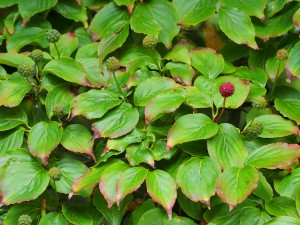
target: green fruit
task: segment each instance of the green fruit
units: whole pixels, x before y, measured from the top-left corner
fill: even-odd
[[[114,72],[120,68],[120,64],[118,59],[115,57],[111,57],[107,59],[106,62],[106,66],[108,71],[113,72]]]
[[[48,42],[53,43],[57,42],[58,41],[60,37],[60,33],[55,29],[51,29],[46,32],[46,36],[45,36]]]
[[[245,135],[249,137],[255,138],[259,136],[263,131],[263,125],[259,123],[255,122],[253,122],[244,132]]]
[[[37,49],[33,50],[29,56],[34,62],[35,60],[35,64],[36,63],[43,60],[43,53],[40,49]]]
[[[278,60],[282,61],[287,59],[288,55],[286,50],[285,49],[281,49],[277,51],[276,56]]]
[[[148,35],[144,37],[143,42],[143,46],[146,48],[150,49],[154,49],[156,46],[158,42],[157,38],[155,36],[151,35]]]
[[[50,177],[53,181],[59,181],[61,179],[62,175],[61,171],[56,167],[52,167],[48,172]]]
[[[257,109],[262,109],[267,107],[267,102],[265,98],[261,96],[257,97],[252,101],[252,106]]]
[[[60,104],[56,104],[53,108],[52,113],[56,116],[60,118],[64,116],[66,112],[65,113],[65,108],[61,105]]]
[[[30,225],[32,224],[32,220],[30,216],[26,214],[21,215],[18,219],[18,225]]]
[[[34,71],[34,65],[31,65],[27,63],[23,64],[18,66],[18,72],[23,76],[27,77],[31,75],[32,75],[32,74]]]

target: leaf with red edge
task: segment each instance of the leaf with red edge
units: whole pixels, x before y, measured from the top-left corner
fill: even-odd
[[[29,133],[28,140],[28,146],[31,153],[42,160],[45,165],[49,156],[52,151],[53,150],[57,147],[60,142],[62,137],[63,129],[61,126],[61,124],[55,121],[51,121],[50,123],[43,121],[34,125]]]
[[[61,143],[64,147],[70,151],[74,152],[83,153],[90,155],[94,160],[95,162],[95,158],[93,149],[94,141],[92,138],[92,136],[87,128],[80,124],[71,124],[65,128],[61,141]]]
[[[148,171],[148,170],[142,167],[132,167],[132,168],[125,170],[121,175],[120,179],[118,180],[116,186],[117,202],[118,206],[122,200],[129,194],[138,189],[144,181],[147,175]]]
[[[104,197],[108,204],[108,208],[112,207],[112,206],[116,201],[117,203],[117,193],[116,189],[118,180],[120,179],[123,172],[129,168],[130,168],[129,165],[123,162],[116,162],[118,163],[114,163],[106,168],[102,173],[100,176],[99,188]]]
[[[257,149],[250,153],[245,163],[246,163],[255,167],[260,168],[267,168],[272,169],[281,168],[285,168],[285,166],[289,165],[295,160],[300,157],[300,146],[297,144],[290,144],[278,142],[279,143],[274,143],[266,145],[263,146]]]
[[[256,188],[259,177],[259,173],[253,166],[248,165],[243,168],[233,167],[224,170],[224,172],[218,177],[216,186],[218,195],[224,202],[228,203],[231,209],[235,207],[239,203],[243,201],[251,194],[252,190]]]
[[[147,175],[146,180],[147,191],[153,200],[158,203],[162,205],[165,210],[167,211],[169,219],[173,218],[172,217],[172,209],[175,203],[177,195],[176,188],[176,184],[172,177],[166,172],[162,170],[155,170],[153,171],[149,171]]]

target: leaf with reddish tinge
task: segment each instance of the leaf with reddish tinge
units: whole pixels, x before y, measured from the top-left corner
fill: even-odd
[[[227,169],[218,177],[216,186],[218,195],[224,202],[228,203],[231,209],[235,207],[239,203],[243,201],[251,194],[252,190],[256,188],[259,177],[259,172],[253,167],[248,165],[243,168],[232,167]]]
[[[298,9],[293,16],[293,20],[294,24],[298,27],[300,27],[300,9]]]
[[[131,168],[126,170],[122,173],[120,178],[117,182],[116,186],[117,204],[119,205],[120,203],[124,198],[126,196],[139,188],[144,181],[147,175],[148,171],[148,170],[142,167],[133,167]]]
[[[260,168],[276,169],[277,168],[285,168],[285,166],[290,165],[292,162],[300,157],[300,146],[296,144],[290,144],[278,142],[279,143],[274,143],[266,145],[263,146],[250,153],[245,163],[246,163],[255,167]]]
[[[136,108],[133,108],[131,104],[123,102],[122,104],[113,110],[108,113],[103,117],[99,120],[93,123],[92,129],[94,132],[94,138],[107,137],[112,138],[116,138],[126,134],[130,132],[135,127],[138,122],[139,118],[139,114]]]
[[[151,172],[149,171],[147,175],[146,180],[147,191],[153,200],[158,203],[162,205],[167,212],[170,220],[172,217],[172,209],[175,203],[177,195],[176,188],[176,184],[172,177],[166,172],[161,170],[155,170]]]

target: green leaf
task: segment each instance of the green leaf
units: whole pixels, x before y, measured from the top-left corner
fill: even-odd
[[[7,150],[19,148],[22,146],[23,142],[24,132],[26,130],[22,129],[18,129],[8,132],[0,132],[0,156],[4,154]],[[0,120],[1,122],[1,118]]]
[[[249,123],[258,123],[262,125],[263,126],[263,130],[259,137],[266,138],[270,138],[283,137],[294,134],[298,134],[299,136],[300,132],[297,127],[292,121],[284,119],[284,118],[278,115],[263,115],[257,117],[252,121]]]
[[[22,54],[14,53],[0,53],[0,64],[3,64],[14,67],[18,67],[18,65],[24,64],[29,63],[27,64],[33,65],[34,63],[34,61],[30,58]]]
[[[1,0],[0,3],[0,8],[4,8],[9,7],[13,5],[18,4],[18,0]]]
[[[107,202],[108,206],[108,208],[111,208],[114,203],[120,201],[117,197],[117,184],[118,180],[122,177],[123,172],[129,169],[129,165],[121,161],[120,162],[114,163],[110,165],[104,170],[100,176],[99,188],[104,197]]]
[[[93,203],[99,211],[103,214],[109,225],[120,225],[124,214],[125,212],[126,206],[130,203],[132,199],[132,195],[128,195],[119,205],[120,206],[114,205],[110,208],[108,208],[107,202],[99,191],[100,190],[96,190],[93,196]]]
[[[185,87],[185,89],[187,92],[186,100],[188,104],[194,108],[209,108],[213,106],[213,102],[210,95],[200,90],[199,88],[195,87]]]
[[[296,121],[299,126],[300,123],[300,117],[299,113],[300,109],[300,100],[294,99],[275,99],[275,106],[278,111],[284,116]]]
[[[98,48],[99,42],[92,42],[94,43],[87,44],[79,48],[77,52],[75,57],[77,60],[80,59],[85,59],[98,58]],[[98,61],[97,59],[97,63],[98,65]]]
[[[171,148],[177,144],[198,140],[207,139],[217,134],[218,130],[218,126],[217,124],[212,122],[210,118],[204,114],[199,113],[197,114],[193,114],[185,115],[179,118],[172,127],[169,131],[168,136],[167,142],[167,146],[169,149]]]
[[[273,198],[271,201],[265,203],[265,208],[268,213],[274,216],[289,216],[298,219],[300,219],[300,217],[296,209],[295,201],[287,197],[283,196]]]
[[[89,86],[91,85],[87,79],[87,75],[85,70],[81,63],[80,63],[74,59],[70,58],[59,58],[53,60],[46,64],[44,68],[43,67],[42,75],[45,76],[45,74],[50,73],[55,75],[69,82],[71,82],[85,86]]]
[[[43,121],[34,125],[29,133],[28,140],[28,146],[31,153],[32,154],[42,160],[44,164],[46,164],[49,156],[52,151],[53,150],[57,147],[60,142],[62,137],[63,129],[59,123],[55,121],[48,123],[44,121]]]
[[[128,146],[131,144],[140,142],[144,139],[145,135],[145,133],[135,128],[130,132],[130,133],[123,137],[118,138],[114,139],[109,139],[107,142],[106,147],[105,147],[107,151],[110,150],[116,150],[120,152],[124,152],[127,146]]]
[[[114,0],[115,3],[119,6],[123,6],[123,5],[127,7],[128,8],[128,12],[131,13],[134,6],[135,0]]]
[[[268,202],[269,201],[273,198],[273,190],[271,186],[268,182],[267,180],[261,172],[259,172],[259,180],[257,186],[253,191],[252,193],[255,195]]]
[[[261,87],[265,87],[266,83],[267,83],[268,77],[266,73],[263,69],[258,68],[254,69],[250,69],[246,67],[239,67],[239,68],[236,72],[231,75],[237,77],[247,80],[248,80],[257,84]]]
[[[195,74],[195,72],[191,66],[186,64],[174,62],[170,62],[165,65],[164,69],[169,70],[172,76],[177,82],[182,83],[186,85],[190,85],[192,84],[192,80]]]
[[[128,103],[123,102],[122,104],[108,113],[103,117],[99,120],[93,123],[92,129],[94,132],[94,138],[107,137],[112,138],[116,138],[126,134],[130,132],[135,127],[138,122],[139,118],[139,114],[136,108],[134,108]]]
[[[181,191],[180,188],[177,193],[178,193],[177,198],[177,200],[182,210],[190,217],[196,220],[201,220],[202,218],[202,203],[198,202],[195,202],[186,197]]]
[[[172,148],[171,151],[166,151],[166,141],[164,140],[156,140],[153,144],[151,148],[152,154],[153,152],[154,160],[157,161],[164,159],[171,159],[171,158],[176,152],[177,148]]]
[[[263,146],[250,153],[246,161],[247,164],[254,166],[258,168],[267,168],[272,169],[279,168],[283,168],[287,165],[289,165],[295,160],[300,157],[300,146],[296,144],[290,144],[278,142],[279,143],[274,143],[266,145]]]
[[[186,25],[196,25],[214,15],[216,8],[217,2],[219,1],[215,0],[193,0],[186,2],[188,1],[180,0],[174,0],[172,3],[178,12],[180,16],[180,20],[181,24]]]
[[[267,6],[265,11],[268,18],[272,18],[275,14],[283,9],[287,3],[291,2],[293,0],[267,0]]]
[[[132,213],[129,220],[129,225],[137,225],[140,220],[142,217],[142,215],[151,209],[154,209],[155,207],[155,205],[152,199],[150,198],[144,201],[136,207],[134,211]],[[165,211],[161,209],[165,215],[166,215]]]
[[[67,149],[73,152],[84,153],[89,155],[96,161],[94,154],[93,145],[94,145],[94,141],[92,138],[92,136],[89,131],[86,127],[80,124],[71,124],[64,129],[61,141],[62,146]]]
[[[49,179],[48,172],[39,163],[33,162],[20,162],[9,166],[5,171],[3,177],[1,177],[0,189],[2,195],[1,202],[6,205],[18,203],[34,199],[41,195],[47,187],[49,183]]]
[[[205,76],[210,77],[208,78],[213,79],[215,78],[223,71],[225,63],[224,64],[224,59],[222,55],[216,53],[215,50],[207,48],[207,49],[196,50],[192,50],[191,52],[192,66],[195,68]]]
[[[274,80],[278,78],[276,77],[283,72],[285,70],[286,60],[282,61],[278,60],[277,56],[275,55],[273,56],[268,58],[265,65],[265,70],[268,75],[268,76],[273,83],[276,81]]]
[[[229,204],[230,208],[234,207],[239,203],[245,200],[251,193],[256,187],[259,177],[258,171],[251,166],[248,165],[243,168],[232,167],[225,169],[223,173],[218,177],[217,182],[217,193],[220,198],[225,202]]]
[[[140,4],[135,8],[130,21],[131,28],[134,32],[152,35],[158,37],[158,41],[163,43],[167,48],[172,46],[172,40],[179,31],[179,26],[177,26],[177,22],[179,21],[179,17],[174,6],[170,2],[166,1],[155,0],[151,0]],[[169,17],[162,16],[167,14]]]
[[[276,217],[272,219],[263,225],[284,225],[282,224],[287,225],[300,225],[299,219],[296,219],[292,217],[286,216],[278,216],[280,217]]]
[[[166,220],[164,224],[167,225],[197,225],[194,221],[188,218],[184,217],[178,217],[180,216],[176,217],[175,217],[170,220]]]
[[[149,222],[150,220],[153,225],[160,225],[165,223],[163,222],[167,220],[167,214],[163,209],[159,208],[154,208],[145,212],[141,217],[137,224],[138,225],[149,225]]]
[[[125,155],[130,165],[135,166],[143,162],[148,164],[154,168],[154,156],[151,150],[146,146],[144,142],[137,144],[133,144],[129,145],[126,149],[126,155]]]
[[[71,109],[73,105],[74,99],[74,94],[71,92],[70,87],[71,86],[67,85],[61,84],[63,85],[58,85],[56,86],[48,92],[48,95],[46,96],[45,105],[47,114],[50,120],[53,115],[53,112],[57,106],[61,106],[65,111],[66,114],[70,114]]]
[[[0,106],[14,107],[19,105],[22,101],[25,95],[30,91],[32,87],[30,83],[23,77],[19,76],[13,76],[15,77],[10,77],[6,80],[0,81]]]
[[[289,53],[286,66],[286,70],[288,77],[289,81],[290,80],[293,78],[299,78],[300,68],[299,63],[300,65],[299,56],[300,46],[300,42],[298,42],[291,50]]]
[[[104,90],[97,90],[93,89],[85,93],[78,95],[75,99],[75,101],[72,113],[72,117],[79,115],[82,115],[89,119],[101,118],[108,110],[113,108],[118,105],[122,102],[118,97],[118,95],[112,92]]]
[[[41,0],[33,1],[29,0],[18,1],[18,8],[21,15],[23,19],[27,19],[27,20],[34,15],[38,13],[49,9],[53,7],[57,4],[58,0],[53,0],[47,1]]]
[[[162,170],[156,170],[158,169],[155,170],[150,172],[150,170],[147,175],[146,180],[147,191],[148,193],[154,201],[162,205],[163,207],[167,212],[169,219],[173,218],[172,217],[172,209],[175,203],[177,195],[176,188],[176,184],[172,177],[169,174]]]
[[[224,123],[219,125],[219,130],[217,134],[212,138],[207,141],[207,147],[210,157],[216,161],[220,165],[222,169],[226,169],[232,167],[237,167],[241,168],[244,166],[244,162],[248,155],[247,149],[244,145],[240,134],[238,129],[234,126],[228,123]]]
[[[174,47],[173,47],[171,51],[168,52],[164,58],[164,59],[171,60],[175,62],[181,62],[186,64],[191,65],[191,60],[190,53],[188,48],[189,47],[184,44],[177,43]],[[174,5],[174,0],[173,3]]]
[[[213,99],[215,104],[217,108],[221,108],[223,105],[224,97],[220,95],[219,89],[222,84],[226,82],[231,82],[234,86],[235,90],[232,96],[226,98],[226,101],[225,108],[230,108],[234,109],[240,107],[245,101],[248,95],[250,89],[249,84],[249,82],[232,76],[223,76],[218,78],[217,77],[213,91]]]
[[[128,169],[123,172],[122,173],[120,179],[117,181],[116,186],[116,194],[117,204],[119,205],[120,203],[124,198],[126,196],[139,188],[144,181],[147,175],[148,171],[148,170],[142,167],[133,167],[129,169]]]
[[[72,187],[72,185],[76,178],[77,178],[88,172],[88,170],[87,166],[80,161],[69,157],[59,158],[58,160],[53,158],[51,161],[49,159],[50,168],[55,167],[56,167],[62,172],[62,176],[60,180],[55,182],[51,180],[50,179],[50,183],[57,192],[67,194],[71,193]],[[89,194],[92,190],[93,189],[87,190],[86,189],[78,193],[84,195]]]
[[[64,17],[76,21],[74,22],[79,22],[79,21],[83,23],[85,28],[89,27],[88,26],[87,20],[88,20],[86,9],[83,4],[79,5],[76,1],[70,0],[60,0],[58,2],[54,8],[54,10],[61,14]]]
[[[210,204],[210,197],[214,195],[216,190],[216,182],[217,178],[221,172],[221,171],[217,164],[210,158],[205,156],[201,159],[197,157],[194,157],[184,162],[179,168],[177,172],[176,181],[178,185],[182,190],[183,193],[190,199],[195,202],[201,201],[209,206]]]
[[[128,12],[126,8],[118,7],[115,3],[111,2],[112,3],[107,4],[100,10],[98,12],[93,18],[89,27],[90,31],[91,31],[96,34],[97,38],[103,38],[112,34],[112,33],[116,33],[118,32],[125,26],[129,23],[129,17]]]
[[[122,46],[126,40],[129,34],[129,26],[126,26],[119,31],[120,32],[115,32],[110,35],[107,35],[102,38],[98,46],[99,65],[101,66],[103,61],[108,54],[114,51]]]
[[[282,35],[289,31],[293,26],[292,18],[294,14],[299,7],[299,3],[298,3],[283,13],[281,13],[269,19],[264,20],[266,21],[255,20],[254,24],[256,36],[265,40],[268,40],[269,38],[281,36]],[[276,25],[280,24],[280,26]]]
[[[27,124],[28,121],[27,116],[25,112],[22,108],[18,107],[12,108],[0,107],[0,131],[6,131],[14,128],[22,124]]]
[[[251,16],[255,16],[260,19],[263,20],[265,19],[264,10],[266,6],[266,0],[251,0],[246,2],[241,0],[223,0],[221,1],[222,5],[223,5],[230,8],[237,8],[247,14]]]
[[[59,40],[55,43],[57,47],[59,54],[59,56],[54,45],[55,44],[50,43],[49,47],[50,51],[50,54],[55,58],[63,57],[64,58],[70,57],[73,52],[77,49],[79,43],[78,39],[75,35],[75,34],[70,32],[60,36]]]
[[[295,26],[300,27],[300,9],[298,9],[293,16],[293,21],[294,25],[297,25]]]
[[[258,49],[258,47],[255,41],[255,30],[253,25],[250,19],[250,17],[243,12],[238,10],[237,8],[233,8],[225,7],[222,6],[219,10],[218,13],[218,18],[220,27],[223,32],[232,40],[236,43],[239,44],[246,44],[250,47],[254,49]]]
[[[13,35],[7,39],[7,51],[10,52],[18,52],[25,46],[29,44],[38,44],[43,48],[44,48],[48,47],[48,43],[45,37],[46,30],[38,27],[31,27],[27,28],[24,28],[18,31]]]
[[[240,224],[259,225],[265,224],[267,222],[271,219],[271,216],[267,213],[264,211],[259,210],[261,209],[256,208],[252,208],[248,210],[247,210],[244,215],[242,215],[240,222]]]
[[[284,177],[280,180],[275,180],[274,183],[274,187],[277,193],[281,195],[279,196],[285,196],[290,198],[295,199],[298,191],[297,188],[297,183],[299,183],[300,179],[300,168],[295,168],[297,169],[292,170],[292,172]]]
[[[134,96],[134,101],[136,105],[141,106],[146,106],[154,97],[163,92],[173,90],[179,86],[179,85],[175,83],[172,79],[165,77],[153,77],[146,80],[139,84],[135,91]]]
[[[182,104],[185,97],[186,96],[182,93],[177,93],[173,91],[169,91],[171,92],[164,92],[157,95],[149,102],[148,103],[145,108],[145,120],[147,124],[162,116],[165,113],[170,113],[175,111]]]
[[[51,212],[47,214],[42,217],[39,223],[39,225],[66,225],[70,224],[68,222],[61,213],[53,212]]]

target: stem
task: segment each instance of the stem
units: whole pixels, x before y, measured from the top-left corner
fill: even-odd
[[[54,41],[54,45],[58,55],[58,58],[60,58],[60,56],[58,48],[55,42]]]
[[[115,73],[116,72],[112,72],[113,74],[114,79],[119,91],[123,96],[125,101],[129,102],[128,101],[126,97],[119,84],[116,78]]]
[[[224,97],[223,105],[221,113],[220,113],[215,122],[218,123],[218,122],[222,116],[224,112],[225,109],[226,97]]]
[[[281,62],[280,60],[278,67],[275,78],[274,83],[272,87],[272,89],[270,95],[272,96],[275,89],[276,83],[278,78],[281,65],[282,60]]]
[[[38,72],[39,72],[38,65],[36,64],[35,63],[36,75],[37,80],[40,84],[40,80]]]

